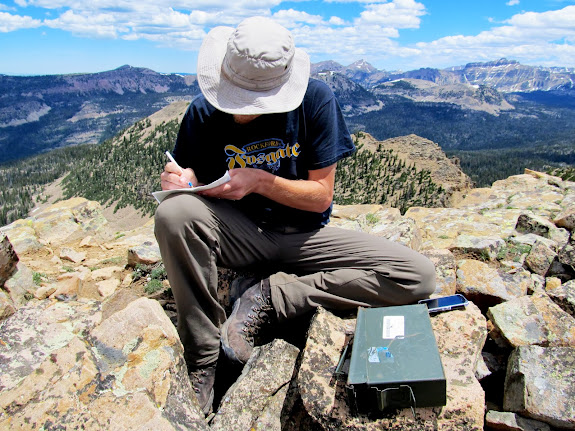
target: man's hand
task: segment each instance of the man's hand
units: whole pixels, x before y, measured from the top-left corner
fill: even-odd
[[[189,182],[191,182],[194,187],[199,185],[199,184],[193,170],[188,168],[184,169],[182,173],[178,167],[174,162],[170,162],[165,165],[164,173],[163,171],[161,175],[161,186],[162,190],[170,190],[184,188],[189,188]]]
[[[323,168],[309,171],[307,180],[289,180],[259,169],[247,168],[239,168],[228,171],[232,180],[215,188],[199,192],[202,196],[234,200],[238,200],[251,193],[257,193],[281,204],[298,209],[320,213],[329,208],[333,198],[336,164]]]
[[[247,195],[256,191],[257,186],[260,181],[262,176],[265,172],[257,169],[249,168],[240,168],[228,170],[231,180],[220,186],[197,193],[203,196],[218,198],[222,199],[237,200],[241,199]]]

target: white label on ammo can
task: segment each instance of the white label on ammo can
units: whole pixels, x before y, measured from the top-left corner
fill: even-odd
[[[383,333],[382,335],[383,339],[391,339],[400,338],[404,337],[404,316],[384,316],[383,321]]]

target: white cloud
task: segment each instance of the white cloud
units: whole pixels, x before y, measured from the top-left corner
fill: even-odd
[[[511,6],[518,5],[520,2],[520,0],[509,0],[506,4],[506,5]]]
[[[568,6],[560,10],[537,13],[533,12],[527,12],[515,15],[508,20],[502,25],[480,33],[474,36],[466,36],[458,35],[441,38],[429,43],[419,43],[415,46],[420,51],[419,59],[423,62],[436,63],[441,60],[445,63],[458,64],[469,61],[488,60],[503,57],[513,58],[531,64],[559,64],[569,66],[575,66],[575,12],[575,6]]]
[[[420,24],[420,17],[426,13],[424,5],[413,0],[394,0],[393,2],[382,4],[370,4],[366,6],[366,10],[360,14],[360,18],[356,21],[357,25],[361,25],[365,23],[381,25],[396,28],[418,28]]]
[[[24,16],[14,15],[4,12],[0,12],[0,32],[10,32],[22,29],[31,28],[35,28],[41,26],[41,21],[28,16]]]

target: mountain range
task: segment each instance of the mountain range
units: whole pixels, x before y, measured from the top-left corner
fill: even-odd
[[[404,72],[379,70],[363,60],[344,66],[332,61],[312,64],[312,76],[325,82],[332,88],[342,108],[351,131],[366,131],[379,140],[414,134],[438,143],[445,151],[460,158],[464,169],[478,184],[487,183],[521,171],[526,167],[541,169],[551,166],[575,164],[573,137],[575,133],[575,69],[526,66],[512,60],[501,59],[496,61],[439,69],[427,68]],[[100,73],[34,76],[0,76],[0,163],[13,161],[61,147],[83,144],[98,144],[173,102],[191,100],[199,91],[195,75],[161,74],[145,68],[123,66],[117,69]],[[489,171],[484,179],[465,169],[475,169],[476,160],[481,160]],[[499,173],[503,160],[514,169]]]

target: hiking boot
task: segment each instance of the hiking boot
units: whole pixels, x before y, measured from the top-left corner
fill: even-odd
[[[245,364],[249,358],[254,348],[255,342],[263,327],[270,323],[274,316],[269,283],[269,279],[267,279],[257,282],[250,287],[236,300],[231,314],[222,326],[221,331],[221,340],[224,353],[232,360],[240,363]]]
[[[215,362],[214,364],[202,367],[194,368],[189,371],[189,378],[198,401],[203,412],[207,417],[212,411],[212,406],[214,398],[214,386],[216,367]]]
[[[253,277],[242,277],[244,276],[234,279],[230,286],[229,296],[230,300],[230,304],[232,305],[241,297],[244,292],[255,284],[260,282],[260,279]]]

